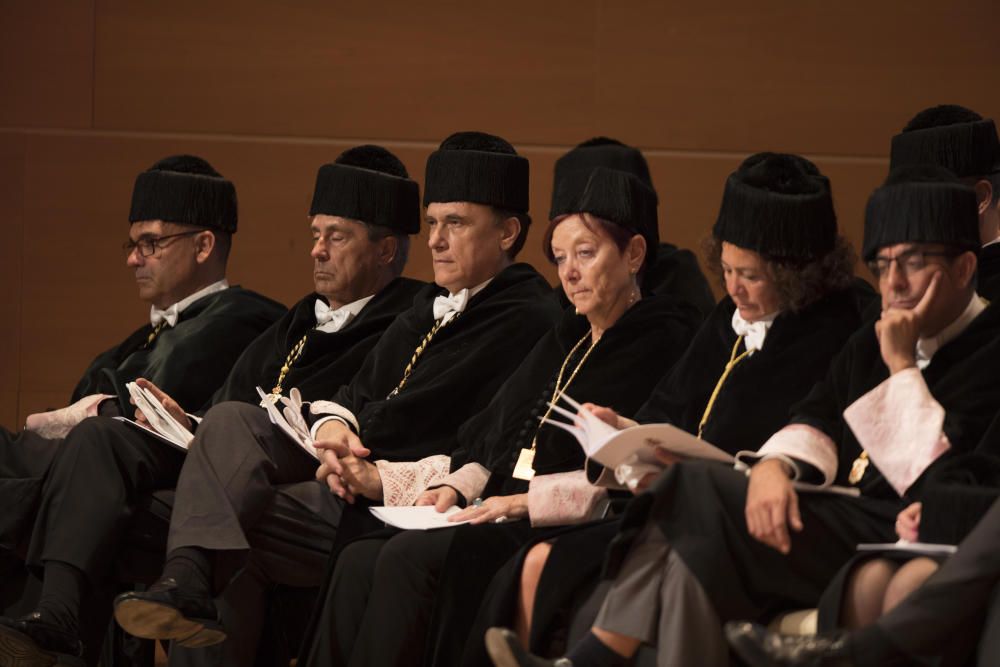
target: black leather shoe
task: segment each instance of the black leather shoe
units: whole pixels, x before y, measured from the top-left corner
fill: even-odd
[[[45,618],[41,612],[34,612],[16,620],[0,616],[0,667],[48,667],[52,665],[71,665],[75,667],[83,667],[85,663],[82,659],[83,647],[78,638]]]
[[[550,660],[538,657],[524,650],[521,646],[518,636],[508,629],[494,627],[487,630],[485,638],[487,650],[493,662],[496,667],[572,667],[572,662],[565,658]]]
[[[175,640],[182,646],[196,648],[217,644],[225,640],[226,635],[222,627],[214,601],[207,597],[185,593],[173,578],[165,578],[155,583],[146,591],[133,591],[119,595],[115,600],[115,619],[125,631],[137,637],[152,639]]]
[[[830,635],[782,635],[770,631],[762,625],[745,622],[730,622],[725,625],[725,634],[730,646],[750,667],[849,667],[853,664],[849,657],[846,642],[846,634]]]

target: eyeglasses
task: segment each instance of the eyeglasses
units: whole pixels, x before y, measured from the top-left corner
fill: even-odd
[[[134,250],[138,249],[141,257],[149,257],[154,255],[159,250],[169,245],[165,240],[198,234],[202,230],[193,230],[189,231],[156,237],[144,237],[134,241],[130,240],[126,242],[121,246],[127,257],[131,255]]]
[[[924,269],[927,265],[927,257],[942,257],[953,258],[959,255],[961,251],[938,251],[910,250],[893,257],[877,257],[871,261],[867,262],[868,267],[875,276],[879,278],[888,273],[892,263],[896,262],[898,270],[908,277]]]

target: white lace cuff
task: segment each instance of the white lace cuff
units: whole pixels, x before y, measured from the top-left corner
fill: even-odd
[[[392,462],[381,460],[375,462],[381,479],[383,491],[383,501],[385,506],[411,506],[428,487],[447,475],[450,465],[450,457],[445,455],[435,455],[413,462]]]
[[[532,526],[545,526],[566,525],[585,522],[594,518],[601,501],[607,497],[607,491],[603,488],[592,485],[583,470],[569,472],[535,476],[530,482],[527,496],[529,517]]]
[[[314,401],[309,404],[309,410],[312,415],[328,415],[338,418],[354,430],[356,434],[360,434],[360,428],[356,417],[352,411],[345,407],[332,401]],[[311,434],[315,440],[319,425],[330,419],[326,418],[319,421],[314,424],[311,430]]]

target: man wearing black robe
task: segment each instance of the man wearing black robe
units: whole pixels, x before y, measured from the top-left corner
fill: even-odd
[[[125,383],[145,375],[196,407],[204,403],[225,377],[242,348],[280,317],[285,307],[254,292],[229,285],[225,280],[226,259],[237,224],[236,188],[205,161],[193,156],[173,156],[161,160],[136,178],[130,213],[130,241],[125,245],[128,266],[134,270],[140,298],[151,304],[151,321],[93,360],[74,390],[68,408],[28,416],[26,430],[16,434],[0,427],[0,499],[5,509],[0,518],[0,549],[19,549],[37,505],[41,485],[66,433],[88,415],[131,414]]]
[[[126,630],[139,636],[177,639],[189,646],[215,644],[229,634],[240,638],[239,644],[253,647],[253,639],[244,639],[253,618],[219,629],[211,599],[213,585],[240,564],[257,569],[270,581],[303,586],[317,586],[334,540],[347,521],[367,522],[367,508],[354,505],[350,485],[340,482],[346,465],[371,473],[378,469],[355,455],[388,461],[415,460],[433,454],[447,454],[455,447],[457,426],[485,405],[517,363],[558,316],[548,284],[531,266],[511,262],[523,244],[528,225],[528,164],[504,139],[479,133],[461,133],[449,137],[427,161],[425,200],[436,283],[418,294],[411,309],[397,317],[353,380],[332,394],[333,401],[314,402],[307,412],[324,463],[317,473],[317,461],[268,422],[261,412],[232,402],[215,407],[205,417],[180,476],[163,576],[148,592],[122,595],[116,602],[116,618]],[[314,478],[325,478],[331,489]]]
[[[728,663],[720,621],[736,618],[761,619],[784,609],[814,606],[825,586],[859,543],[890,541],[896,515],[920,490],[920,471],[944,452],[960,453],[976,446],[1000,405],[1000,388],[995,381],[1000,313],[976,295],[974,277],[979,243],[975,193],[944,169],[928,167],[896,170],[870,198],[866,215],[864,255],[878,275],[884,313],[874,327],[863,327],[833,361],[829,374],[793,411],[792,421],[761,448],[749,475],[718,464],[682,463],[670,467],[649,492],[632,503],[607,559],[606,572],[614,581],[591,633],[568,654],[572,665],[621,664],[643,643],[655,643],[663,664],[676,664],[678,656],[698,655],[705,665]],[[792,479],[834,482],[859,489],[858,497],[835,494],[797,494]],[[500,652],[520,653],[500,632],[490,639]],[[522,653],[513,664],[552,664]],[[878,447],[880,469],[869,458],[866,448]]]
[[[974,111],[958,105],[940,105],[922,110],[912,118],[900,133],[892,138],[890,168],[911,164],[933,164],[949,169],[976,190],[979,219],[979,233],[983,247],[979,254],[977,292],[990,301],[1000,298],[1000,143],[994,121],[983,117]]]
[[[409,178],[401,161],[381,147],[363,146],[349,150],[319,170],[311,212],[315,293],[308,296],[246,348],[224,383],[209,402],[232,400],[259,403],[256,385],[276,393],[295,386],[307,396],[321,396],[352,378],[379,337],[399,312],[407,309],[423,283],[397,277],[405,265],[410,235],[419,230],[419,197],[417,184]],[[148,496],[150,491],[172,487],[185,454],[126,424],[108,419],[87,420],[71,432],[67,444],[74,454],[62,457],[55,465],[29,551],[30,564],[45,567],[45,588],[36,623],[3,620],[4,629],[34,638],[36,645],[19,644],[30,655],[50,649],[77,654],[79,647],[74,632],[79,619],[79,592],[88,592],[96,601],[84,616],[93,631],[84,633],[88,639],[98,636],[110,613],[106,589],[113,580],[112,566],[137,507],[151,507],[154,523],[169,516],[171,494]],[[193,425],[178,401],[155,384],[140,379],[181,422]],[[92,660],[98,646],[91,640],[87,657]],[[74,530],[76,522],[87,526],[85,531]],[[93,486],[103,490],[94,499]],[[50,568],[57,572],[50,582]]]

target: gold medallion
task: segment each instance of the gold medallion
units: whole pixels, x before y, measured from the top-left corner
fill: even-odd
[[[533,468],[533,463],[535,455],[535,450],[527,448],[522,448],[518,457],[512,476],[517,479],[529,481],[535,476],[535,471]]]
[[[869,460],[867,452],[863,451],[859,457],[853,462],[848,478],[849,483],[854,484],[858,484],[862,479],[869,464]]]

